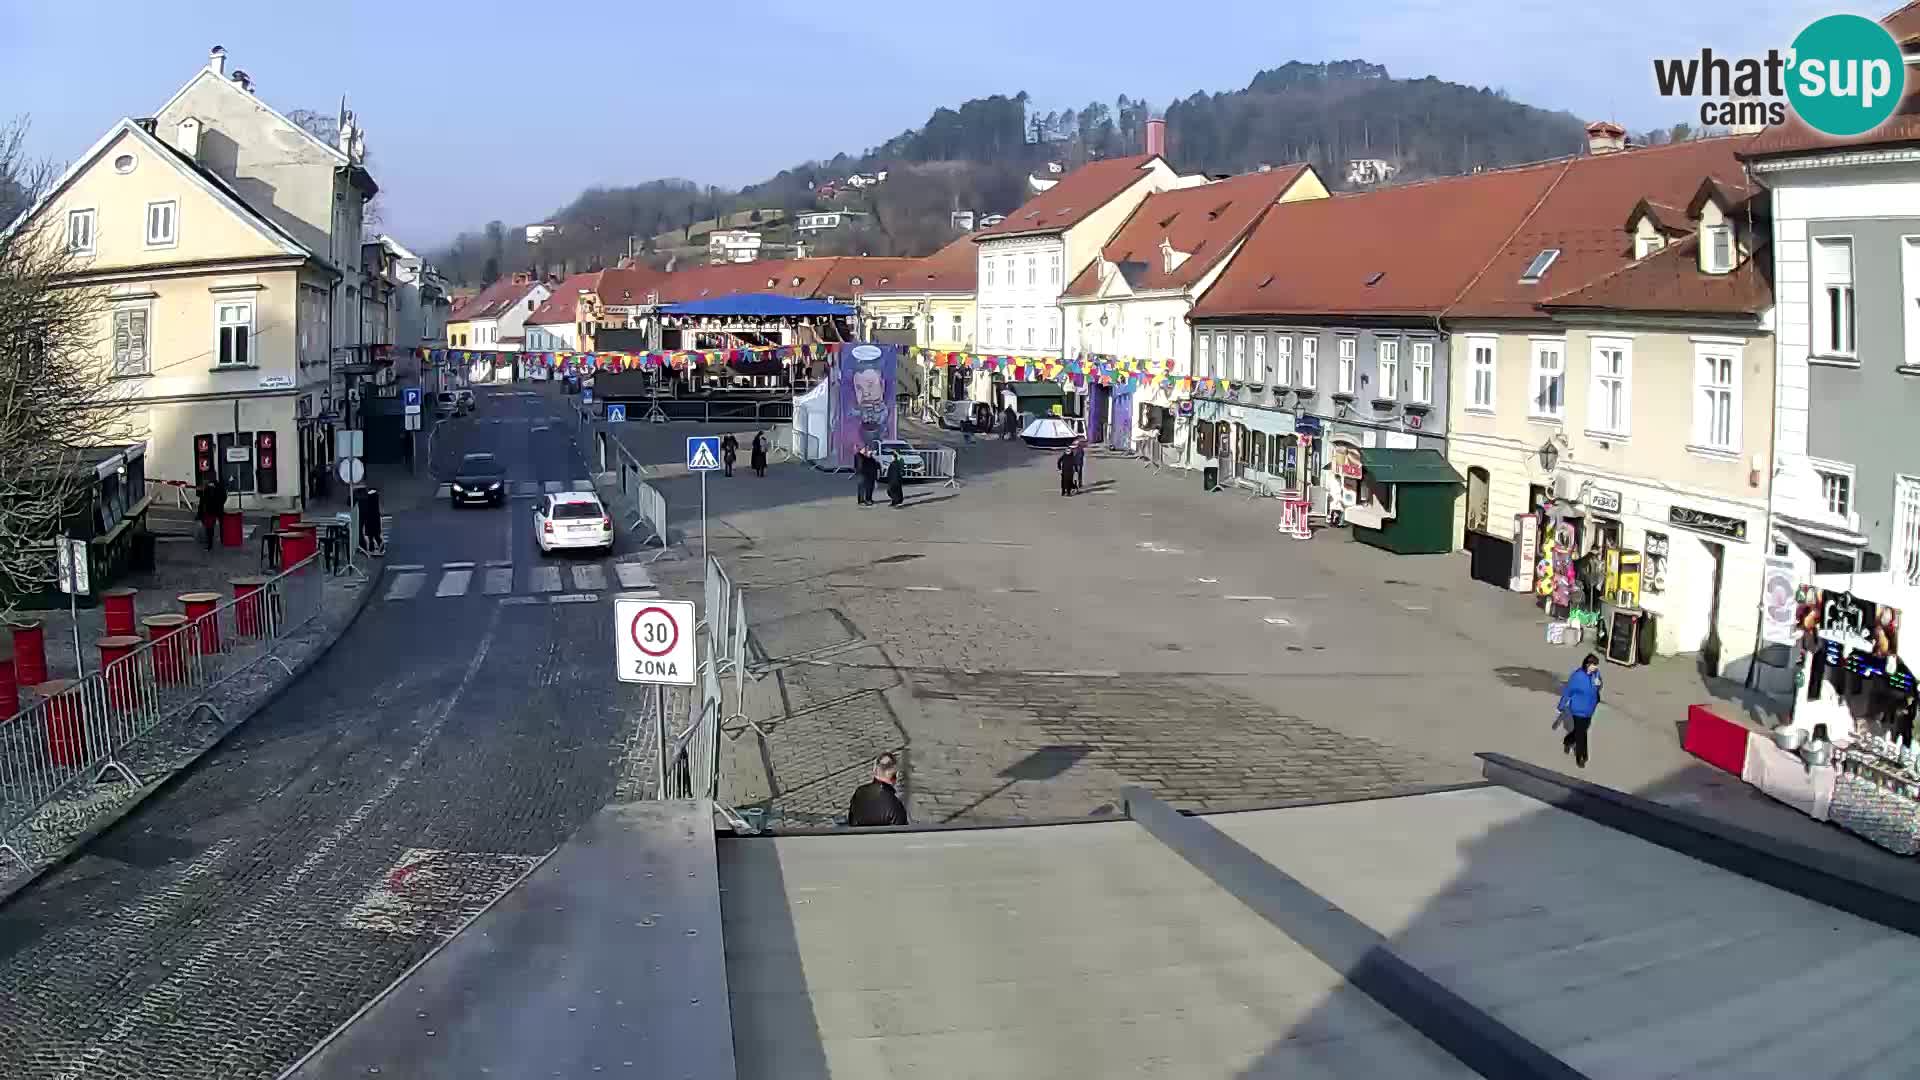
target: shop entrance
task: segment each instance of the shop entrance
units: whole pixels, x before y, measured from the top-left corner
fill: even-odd
[[[1722,644],[1718,628],[1722,589],[1725,567],[1725,547],[1713,541],[1701,540],[1710,561],[1711,572],[1706,576],[1711,583],[1706,608],[1708,615],[1706,630],[1699,651],[1701,674],[1710,677],[1717,677],[1721,669]]]
[[[1486,534],[1489,530],[1490,474],[1484,467],[1472,467],[1468,469],[1467,531]]]

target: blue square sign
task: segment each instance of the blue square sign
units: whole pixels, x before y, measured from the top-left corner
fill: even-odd
[[[422,403],[422,388],[409,386],[403,388],[402,393],[403,405],[410,408],[419,407]]]
[[[605,420],[609,423],[622,423],[626,421],[626,406],[622,404],[610,404],[605,406]]]
[[[715,471],[722,467],[720,459],[720,438],[716,436],[694,436],[687,439],[687,468],[691,471]]]
[[[583,387],[581,390],[581,400],[583,404],[591,404],[594,399],[592,387]]]

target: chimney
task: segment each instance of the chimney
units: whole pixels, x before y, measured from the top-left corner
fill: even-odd
[[[1166,152],[1166,122],[1164,118],[1149,118],[1145,124],[1145,153],[1150,156],[1164,156]]]
[[[1587,127],[1590,154],[1597,156],[1604,154],[1618,152],[1626,149],[1626,134],[1625,129],[1609,121],[1602,120],[1591,123]]]
[[[226,52],[223,46],[216,45],[211,48],[209,55],[208,69],[217,75],[225,76]]]
[[[202,125],[198,119],[190,116],[183,119],[178,126],[178,136],[176,147],[182,154],[190,159],[198,161]]]
[[[512,283],[515,285],[522,285],[531,284],[531,274],[525,271],[512,273]]]
[[[253,93],[253,82],[250,76],[243,70],[236,69],[233,75],[233,82],[237,84],[242,90],[248,93]]]

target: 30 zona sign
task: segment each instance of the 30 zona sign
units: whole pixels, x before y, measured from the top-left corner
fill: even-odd
[[[638,598],[616,597],[614,605],[617,678],[623,682],[693,686],[695,682],[695,605],[690,602]]]

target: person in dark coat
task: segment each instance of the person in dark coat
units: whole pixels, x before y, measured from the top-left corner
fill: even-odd
[[[855,466],[858,476],[858,505],[867,506],[873,505],[873,498],[875,487],[879,474],[879,461],[870,449],[863,447],[857,451]]]
[[[199,501],[196,511],[205,533],[205,546],[209,551],[214,545],[227,499],[227,490],[223,476],[216,472],[199,490]]]
[[[975,426],[974,413],[970,410],[962,416],[961,425],[964,441],[968,444],[972,444]]]
[[[887,488],[891,505],[896,508],[903,504],[904,498],[905,467],[903,457],[896,452],[891,458],[887,470]]]
[[[729,477],[733,476],[733,468],[736,460],[739,447],[738,441],[732,433],[728,433],[723,439],[721,445],[725,476]]]
[[[768,446],[764,432],[756,432],[752,441],[750,453],[750,465],[757,476],[764,477],[767,465]]]
[[[1601,678],[1599,674],[1600,661],[1596,654],[1588,653],[1580,667],[1571,673],[1564,687],[1558,703],[1560,718],[1566,725],[1567,733],[1563,740],[1563,753],[1572,753],[1578,766],[1584,769],[1589,759],[1588,733],[1600,699]]]
[[[1069,496],[1073,494],[1073,458],[1071,449],[1063,449],[1057,460],[1057,467],[1060,473],[1061,496]]]
[[[897,793],[898,761],[893,753],[884,753],[876,760],[870,781],[858,787],[853,794],[849,807],[848,824],[853,827],[871,827],[909,824],[906,808]]]
[[[1003,408],[1002,440],[1010,440],[1016,437],[1019,431],[1018,415],[1012,406],[1007,406]]]
[[[1073,490],[1077,492],[1084,486],[1084,476],[1086,449],[1086,439],[1081,439],[1074,444],[1072,449],[1073,461]]]

